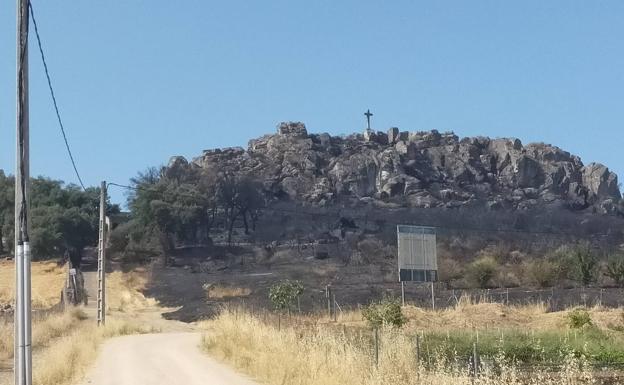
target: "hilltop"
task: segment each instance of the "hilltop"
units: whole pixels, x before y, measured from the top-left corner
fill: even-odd
[[[250,140],[247,149],[239,147],[207,150],[189,163],[183,157],[172,157],[168,168],[188,167],[213,168],[238,174],[252,175],[261,181],[271,200],[296,202],[319,207],[335,204],[362,202],[375,206],[418,208],[439,208],[454,209],[468,207],[489,210],[525,210],[542,207],[616,215],[624,214],[617,176],[604,165],[594,163],[584,164],[579,157],[552,145],[541,143],[522,144],[519,139],[511,138],[465,137],[461,139],[452,132],[441,133],[437,131],[409,132],[391,128],[386,132],[367,131],[346,136],[332,136],[326,133],[309,134],[301,121],[278,124],[277,133]]]

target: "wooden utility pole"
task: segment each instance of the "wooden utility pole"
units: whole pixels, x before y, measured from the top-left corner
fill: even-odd
[[[15,250],[16,296],[14,318],[14,376],[16,385],[31,385],[32,381],[31,324],[31,303],[30,250],[28,226],[29,172],[29,124],[28,91],[28,35],[29,13],[28,0],[17,0],[17,90],[16,161],[15,184]]]
[[[106,259],[106,204],[107,190],[106,181],[101,181],[100,207],[99,230],[98,255],[98,282],[97,305],[97,322],[98,326],[105,324],[106,310],[106,284],[105,286],[106,271],[105,267]]]

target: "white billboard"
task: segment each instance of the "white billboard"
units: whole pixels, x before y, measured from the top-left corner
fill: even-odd
[[[437,269],[436,232],[434,227],[403,225],[397,225],[399,281],[431,282],[437,281]]]

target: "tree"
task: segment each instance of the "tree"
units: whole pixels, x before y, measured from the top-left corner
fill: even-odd
[[[5,253],[7,246],[10,250],[12,248],[13,228],[14,219],[13,215],[14,195],[14,178],[10,176],[6,176],[2,170],[0,170],[0,255]],[[6,237],[9,244],[5,244],[4,239]]]
[[[74,257],[74,261],[79,265],[83,247],[96,244],[99,224],[99,188],[88,188],[84,191],[76,185],[66,185],[61,181],[40,177],[31,179],[30,210],[31,223],[30,230],[30,237],[33,254],[33,259],[45,259],[58,257],[69,251]],[[0,253],[7,248],[13,250],[14,196],[14,178],[0,171]],[[114,214],[119,212],[119,206],[108,203],[107,208],[107,214]]]
[[[245,234],[249,234],[249,227],[247,219],[248,214],[252,222],[252,229],[255,230],[256,221],[259,215],[260,209],[264,207],[265,203],[264,198],[261,193],[262,187],[260,183],[248,177],[244,177],[238,180],[237,189],[237,194],[235,200],[235,204],[239,211],[244,223]]]
[[[586,286],[596,281],[598,273],[598,261],[596,257],[592,252],[589,244],[583,244],[576,247],[572,252],[570,257],[571,267],[570,274],[572,279],[579,281],[582,285]]]
[[[273,305],[278,310],[287,310],[290,312],[291,308],[299,297],[303,294],[304,288],[301,282],[286,280],[271,286],[269,290],[269,298]]]
[[[219,180],[217,187],[217,198],[218,202],[225,214],[227,233],[228,231],[228,244],[231,243],[233,229],[236,221],[241,215],[242,217],[245,230],[245,234],[249,234],[249,228],[247,216],[251,216],[253,228],[255,228],[255,222],[259,215],[258,211],[264,206],[264,198],[261,193],[261,185],[249,177],[245,176],[234,176],[228,173],[224,173]]]

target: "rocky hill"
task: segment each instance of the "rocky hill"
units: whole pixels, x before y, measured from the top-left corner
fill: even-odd
[[[407,132],[391,127],[387,132],[371,131],[345,136],[332,136],[326,133],[309,135],[304,124],[297,121],[278,124],[277,133],[250,140],[247,149],[239,147],[207,150],[189,164],[183,157],[173,157],[169,164],[169,170],[178,166],[208,168],[251,175],[260,180],[271,198],[276,201],[288,201],[313,206],[329,206],[349,202],[380,207],[429,208],[455,209],[466,208],[481,208],[488,211],[509,210],[517,211],[546,208],[614,215],[624,214],[617,176],[604,165],[594,163],[584,164],[579,157],[552,145],[541,143],[522,144],[517,138],[460,137],[451,132],[440,133],[434,130],[425,132]]]

